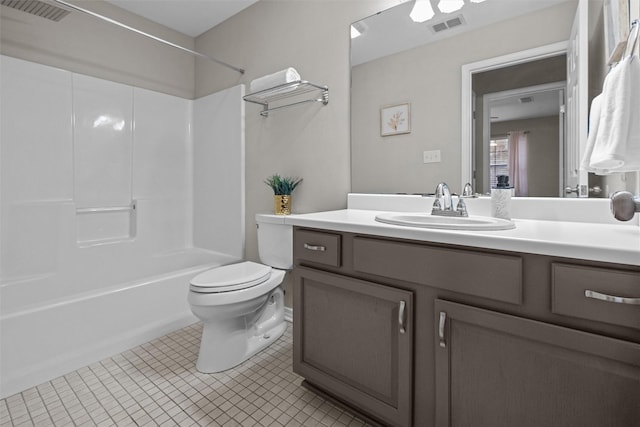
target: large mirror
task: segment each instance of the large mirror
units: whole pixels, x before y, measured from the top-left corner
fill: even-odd
[[[473,182],[476,192],[487,193],[496,175],[508,173],[529,184],[517,195],[543,197],[576,197],[576,180],[579,150],[566,141],[572,137],[568,122],[580,121],[586,129],[587,110],[572,105],[567,89],[567,52],[571,46],[572,26],[578,12],[578,0],[529,0],[443,1],[449,5],[462,4],[459,10],[441,14],[438,0],[430,1],[436,16],[420,24],[409,18],[415,1],[411,0],[352,24],[351,46],[351,120],[352,192],[416,194],[432,193],[439,181],[447,182],[453,191],[460,191],[466,181]],[[589,44],[588,78],[584,105],[601,90],[611,43],[606,41],[605,9],[613,3],[623,5],[630,0],[588,0],[588,22],[582,22]],[[634,173],[603,178],[584,174],[583,196],[602,197],[613,191],[627,187],[627,182],[636,180]],[[523,138],[527,148],[527,164],[518,169],[504,150],[509,138]],[[468,115],[462,103],[470,105]],[[569,108],[575,117],[568,120]],[[465,86],[465,71],[470,82]]]

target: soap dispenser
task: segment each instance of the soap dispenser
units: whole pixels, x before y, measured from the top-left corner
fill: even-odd
[[[509,184],[509,176],[505,175],[497,175],[497,187],[491,189],[491,211],[493,217],[504,219],[511,219],[511,198],[512,190]]]

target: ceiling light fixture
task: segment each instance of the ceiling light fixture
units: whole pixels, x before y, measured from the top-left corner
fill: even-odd
[[[421,23],[426,21],[432,18],[435,14],[431,4],[431,0],[416,0],[414,5],[410,14],[410,18],[415,22]]]
[[[351,26],[351,37],[352,39],[364,34],[367,32],[368,28],[367,24],[362,21],[356,21],[358,22],[354,22]]]
[[[464,5],[464,0],[440,0],[438,4],[438,9],[443,13],[451,13],[460,10]]]
[[[470,0],[472,4],[473,3],[480,3],[486,1],[484,0]]]

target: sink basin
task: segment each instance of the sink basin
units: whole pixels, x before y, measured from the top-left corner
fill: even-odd
[[[437,216],[426,213],[384,213],[376,216],[374,220],[384,223],[412,227],[441,229],[458,230],[484,230],[488,231],[497,230],[506,230],[515,228],[515,224],[509,220],[490,217],[478,216],[465,217],[443,216]]]

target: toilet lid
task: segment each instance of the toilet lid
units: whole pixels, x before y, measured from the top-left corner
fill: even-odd
[[[248,288],[264,282],[269,278],[271,271],[271,267],[261,264],[247,261],[242,263],[227,265],[211,269],[199,274],[191,280],[191,289],[196,292],[209,293],[239,290]]]

